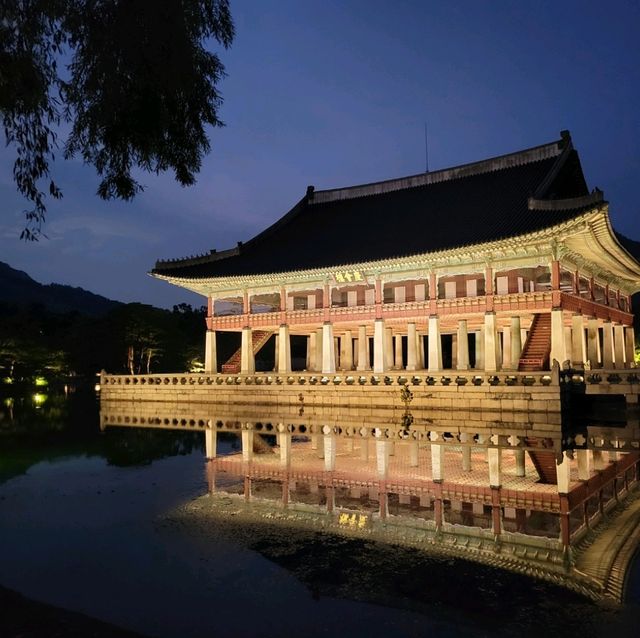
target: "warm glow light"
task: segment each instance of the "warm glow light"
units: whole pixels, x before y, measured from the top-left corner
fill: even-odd
[[[101,388],[101,385],[98,383],[96,383],[94,387],[95,392],[100,392]]]
[[[10,408],[12,407],[14,403],[14,399],[11,397],[7,398],[6,397],[3,401],[4,406],[8,408]]]
[[[42,376],[39,376],[35,378],[34,382],[37,387],[41,387],[49,385],[48,384],[48,382],[46,378]]]
[[[48,394],[39,393],[35,393],[32,398],[33,402],[36,407],[40,407],[41,406],[46,402],[48,398]]]
[[[12,384],[13,382],[13,378],[9,377],[4,377],[3,379],[3,383],[8,384]]]

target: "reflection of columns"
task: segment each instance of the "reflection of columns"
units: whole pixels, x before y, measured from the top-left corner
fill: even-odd
[[[583,316],[579,313],[575,313],[572,317],[572,326],[571,357],[571,362],[573,367],[582,367],[585,362],[585,346],[584,339]]]
[[[457,370],[469,370],[469,358],[468,339],[467,320],[459,320],[457,334]]]
[[[601,470],[605,469],[608,465],[608,461],[604,457],[604,453],[599,450],[593,450],[592,453],[593,466],[594,470]]]
[[[241,433],[242,441],[242,451],[243,461],[246,462],[251,461],[253,454],[253,446],[254,432],[253,430],[243,429]]]
[[[325,434],[323,438],[324,456],[324,467],[325,471],[332,471],[335,469],[336,451],[336,437],[331,434]]]
[[[463,446],[461,451],[462,453],[462,471],[472,471],[471,458],[471,446]]]
[[[510,328],[511,334],[511,355],[510,366],[512,370],[517,370],[519,366],[519,362],[522,351],[521,324],[519,315],[511,318],[511,324]]]
[[[255,371],[255,361],[253,349],[252,335],[252,331],[251,327],[244,327],[242,330],[241,345],[241,374],[253,374]]]
[[[587,336],[587,357],[590,363],[591,369],[600,367],[598,353],[598,343],[599,339],[598,330],[598,320],[594,318],[590,318],[588,321]]]
[[[613,325],[610,320],[603,323],[603,348],[602,367],[606,369],[611,369],[614,367],[613,336]]]
[[[388,475],[389,466],[390,446],[389,442],[385,440],[376,439],[376,453],[377,473],[379,478],[386,478]]]
[[[489,479],[490,487],[501,487],[501,456],[502,452],[501,448],[492,447],[487,449],[487,457],[489,468]]]
[[[402,337],[401,335],[397,335],[394,337],[395,343],[395,368],[400,370],[404,368],[403,364]]]
[[[289,467],[291,459],[291,434],[286,430],[280,433],[279,439],[280,449],[280,465],[284,467]]]
[[[374,372],[379,373],[386,372],[388,363],[386,355],[385,340],[385,334],[384,319],[376,319],[374,322]]]
[[[333,331],[333,326],[331,322],[324,322],[322,329],[322,373],[335,373],[336,369],[335,362],[335,355]]]
[[[419,464],[419,445],[418,441],[413,441],[409,443],[409,465],[412,467],[417,467]]]
[[[367,348],[368,338],[366,332],[366,326],[359,326],[358,331],[358,360],[357,371],[364,371],[369,369],[369,360]]]
[[[590,456],[588,450],[584,449],[585,450],[576,450],[577,463],[578,471],[578,476],[579,480],[584,481],[589,480],[590,476]]]
[[[616,324],[613,329],[614,333],[614,351],[615,365],[616,369],[621,369],[625,367],[624,362],[625,349],[624,336],[624,326]]]
[[[515,472],[517,477],[524,477],[526,473],[525,458],[525,450],[521,449],[515,449],[514,452],[516,472]]]
[[[484,335],[484,329],[482,328],[477,332],[475,334],[475,369],[480,370],[484,370],[485,361],[484,352],[485,348]]]
[[[394,367],[393,335],[392,328],[385,328],[385,347],[386,369],[388,370]]]
[[[433,481],[438,481],[440,482],[444,480],[444,445],[440,444],[432,443],[431,446],[432,478]]]
[[[635,358],[635,334],[633,326],[626,326],[625,329],[625,340],[626,362],[626,367],[630,368],[634,366]]]
[[[207,427],[205,431],[205,451],[206,459],[212,459],[216,457],[217,445],[217,431],[215,425]]]
[[[307,358],[308,362],[308,371],[317,371],[317,346],[318,338],[317,333],[314,331],[309,334],[308,341],[307,340],[308,348]]]
[[[429,330],[428,349],[429,353],[428,360],[428,369],[430,372],[442,370],[442,356],[439,319],[438,315],[429,315]]]
[[[346,331],[341,339],[341,370],[350,371],[353,369],[353,340],[351,331]]]
[[[407,324],[407,365],[406,367],[407,371],[413,371],[417,369],[417,349],[418,345],[417,341],[418,337],[417,338],[416,324],[412,322]]]
[[[563,320],[563,313],[562,309],[552,309],[551,314],[551,340],[550,363],[552,366],[555,359],[561,368],[566,356],[565,347],[565,334]]]
[[[204,369],[205,373],[212,374],[217,373],[217,363],[216,340],[216,332],[208,330],[207,329],[205,341],[205,364]]]
[[[291,357],[290,342],[289,325],[283,324],[279,326],[278,342],[279,346],[278,349],[278,372],[282,374],[291,372]]]
[[[559,494],[568,494],[570,487],[570,460],[568,457],[566,452],[562,452],[562,459],[560,463],[556,462],[557,484],[557,490]]]
[[[498,349],[496,323],[496,316],[494,312],[485,312],[484,331],[484,369],[487,371],[496,371],[499,369],[498,364]]]

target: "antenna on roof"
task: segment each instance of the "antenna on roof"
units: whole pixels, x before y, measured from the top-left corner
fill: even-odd
[[[425,172],[428,173],[429,171],[429,166],[428,145],[428,134],[427,123],[425,120],[424,126],[425,148]]]

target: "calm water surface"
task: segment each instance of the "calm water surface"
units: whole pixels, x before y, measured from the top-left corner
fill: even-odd
[[[519,636],[527,635],[636,636],[640,617],[640,560],[636,559],[629,590],[629,601],[621,612],[603,609],[559,588],[467,562],[440,558],[362,541],[300,533],[289,537],[256,531],[255,543],[235,542],[232,536],[203,535],[164,520],[164,514],[207,491],[201,435],[147,430],[112,429],[100,434],[92,397],[70,401],[51,398],[37,409],[27,401],[4,405],[0,420],[0,584],[34,599],[76,611],[152,636]],[[230,451],[230,445],[221,440],[221,452]]]

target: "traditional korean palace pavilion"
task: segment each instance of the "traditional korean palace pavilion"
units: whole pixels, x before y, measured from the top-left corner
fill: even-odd
[[[151,275],[208,297],[205,371],[253,374],[256,354],[275,335],[275,371],[283,373],[292,371],[291,336],[306,337],[306,358],[297,368],[324,374],[353,370],[381,373],[390,370],[549,370],[555,359],[562,367],[615,369],[633,367],[635,343],[630,296],[640,290],[640,264],[625,248],[625,240],[613,231],[602,191],[587,187],[579,156],[567,131],[557,141],[503,156],[438,171],[364,185],[318,191],[311,186],[290,211],[266,230],[236,247],[196,257],[157,262]],[[227,361],[217,361],[216,334],[222,331],[241,331],[241,348]]]

